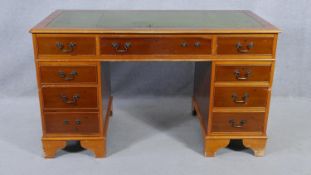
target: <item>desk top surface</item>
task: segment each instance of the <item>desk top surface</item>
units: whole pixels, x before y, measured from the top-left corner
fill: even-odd
[[[167,11],[145,10],[126,11],[116,10],[57,10],[33,28],[31,30],[32,33],[276,33],[280,30],[250,11],[236,10],[220,10],[204,10],[197,11],[191,10],[171,10]]]

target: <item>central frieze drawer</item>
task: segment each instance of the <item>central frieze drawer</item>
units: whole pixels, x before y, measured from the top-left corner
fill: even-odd
[[[98,134],[99,132],[99,120],[98,113],[46,113],[44,114],[45,120],[44,118],[45,124],[45,130],[46,134],[68,135],[81,135],[88,134],[86,135],[94,134]]]
[[[100,53],[103,55],[135,55],[158,54],[162,55],[179,54],[211,54],[212,41],[211,38],[197,37],[176,37],[172,36],[162,37],[155,37],[149,36],[151,37],[145,36],[147,37],[102,37],[100,40]]]
[[[256,87],[216,87],[215,89],[214,102],[214,106],[217,107],[265,107],[267,102],[268,92],[268,88]]]
[[[45,37],[41,36],[43,37],[37,37],[38,54],[41,55],[95,55],[96,53],[96,46],[95,37],[87,36],[77,36],[73,37],[65,36]]]
[[[93,108],[93,109],[98,107],[97,91],[97,87],[43,87],[42,89],[43,101],[43,106],[45,110],[48,109],[70,109],[89,108]]]

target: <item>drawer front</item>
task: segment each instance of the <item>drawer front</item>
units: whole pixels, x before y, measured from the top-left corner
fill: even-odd
[[[70,109],[89,108],[98,108],[97,89],[96,87],[43,87],[42,89],[43,103],[44,109],[50,109],[48,108],[59,109]]]
[[[40,75],[41,83],[96,83],[97,81],[97,67],[95,66],[89,66],[69,65],[53,66],[49,66],[41,65],[40,68]]]
[[[128,37],[116,38],[102,37],[101,40],[101,54],[108,55],[130,55],[159,54],[211,54],[211,38],[192,37],[190,38],[184,37],[185,38],[173,37]]]
[[[215,89],[214,104],[215,107],[265,107],[267,102],[268,92],[268,88],[250,87],[216,87]]]
[[[212,123],[211,132],[241,132],[264,132],[264,123],[265,113],[263,112],[255,112],[249,113],[251,112],[241,113],[230,113],[223,112],[225,113],[219,112],[214,112],[212,118]]]
[[[238,81],[236,82],[244,81],[265,81],[269,82],[270,80],[271,70],[271,66],[249,65],[216,65],[215,74],[215,80],[216,82],[223,81]]]
[[[217,53],[221,55],[236,54],[272,54],[273,48],[273,42],[274,38],[272,37],[219,37],[217,41]]]
[[[96,53],[96,48],[95,37],[37,37],[38,53],[40,55],[95,55]]]
[[[73,135],[87,135],[98,134],[99,132],[99,120],[98,113],[46,113],[44,114],[45,128],[46,134]]]

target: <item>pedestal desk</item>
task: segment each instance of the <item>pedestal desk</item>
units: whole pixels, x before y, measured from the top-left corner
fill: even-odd
[[[110,86],[110,73],[109,62],[116,61],[190,61],[195,62],[195,70],[193,100],[193,114],[196,114],[201,127],[204,144],[204,156],[213,156],[217,150],[227,146],[232,139],[241,139],[244,145],[254,151],[255,156],[263,156],[267,138],[266,134],[272,83],[273,79],[277,40],[279,29],[249,11],[118,11],[72,10],[57,10],[37,25],[31,29],[33,40],[38,87],[41,109],[41,114],[43,133],[42,141],[45,157],[49,158],[54,157],[58,149],[64,148],[69,140],[78,140],[83,147],[94,152],[97,157],[104,157],[106,153],[106,139],[109,119],[112,114],[112,100]]]

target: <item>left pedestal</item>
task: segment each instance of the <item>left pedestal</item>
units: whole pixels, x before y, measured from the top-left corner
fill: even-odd
[[[112,113],[112,98],[110,95],[110,72],[109,63],[94,61],[81,61],[79,54],[76,55],[68,52],[77,52],[80,50],[73,50],[55,49],[53,43],[55,39],[59,39],[60,41],[67,42],[66,38],[60,36],[58,38],[43,35],[34,35],[35,60],[37,73],[38,90],[40,101],[42,125],[43,134],[42,139],[43,150],[46,158],[52,158],[56,156],[58,150],[65,148],[68,141],[79,141],[82,147],[91,151],[98,157],[104,157],[106,154],[106,141],[107,131],[109,123],[109,119]],[[43,42],[50,45],[55,50],[46,50],[42,45]],[[88,40],[79,40],[79,42],[92,42]],[[69,56],[71,61],[66,60]],[[42,49],[47,52],[43,52]]]

